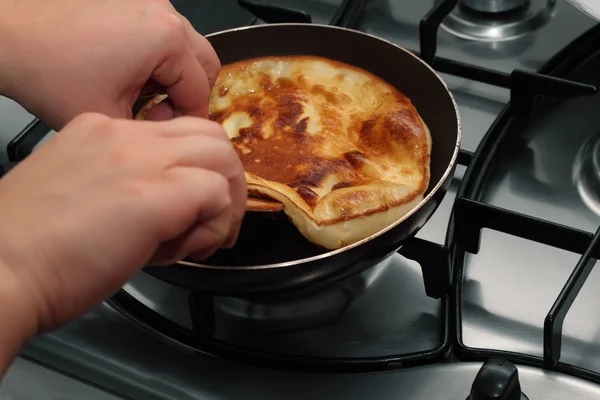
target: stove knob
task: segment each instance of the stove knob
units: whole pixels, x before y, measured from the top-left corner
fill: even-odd
[[[528,398],[522,394],[517,369],[510,361],[498,359],[491,359],[484,364],[479,371],[473,383],[468,400],[521,400]]]

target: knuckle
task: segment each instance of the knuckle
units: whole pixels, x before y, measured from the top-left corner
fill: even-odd
[[[220,59],[216,53],[214,53],[212,59],[213,64],[214,66],[214,70],[213,72],[215,76],[214,75],[215,80],[220,71],[222,67],[222,65]]]
[[[73,118],[72,123],[73,125],[96,126],[106,123],[111,120],[110,118],[105,115],[100,113],[90,112],[86,112],[79,114]]]
[[[119,129],[119,125],[117,121],[103,114],[97,113],[88,112],[77,115],[69,125],[72,129],[62,130],[68,135],[72,135],[77,138],[78,142],[83,141],[90,144],[94,143],[98,141],[98,136],[102,135],[102,140],[112,136]]]
[[[121,129],[121,122],[115,119],[109,118],[104,118],[96,122],[95,128],[103,135],[110,135],[119,133]]]
[[[206,187],[210,189],[210,195],[212,198],[211,203],[213,204],[211,207],[213,216],[220,216],[222,217],[233,214],[233,201],[231,197],[229,180],[224,176],[218,173],[210,171],[210,183]]]
[[[209,43],[210,47],[211,45],[212,52],[214,59],[217,72],[219,72],[222,66],[222,64],[219,56],[218,55],[218,54],[210,42]],[[209,40],[205,39],[206,40],[208,41]]]
[[[226,240],[229,234],[231,226],[232,219],[232,215],[231,208],[229,207],[223,209],[213,221],[213,223],[208,225],[208,227],[212,225],[212,229],[219,244]]]
[[[160,231],[162,231],[161,236],[167,235],[168,233],[177,230],[177,220],[173,217],[174,213],[170,207],[166,207],[160,196],[157,196],[157,185],[161,184],[155,180],[137,176],[123,180],[119,190],[128,199],[130,204],[136,204],[137,212],[142,214],[146,222],[156,227]]]
[[[214,48],[208,39],[207,40],[204,36],[200,36],[202,44],[202,53],[205,58],[205,63],[202,63],[211,71],[207,71],[207,73],[215,74],[214,79],[219,72],[222,66],[220,59]]]
[[[232,206],[232,200],[230,195],[229,184],[229,180],[223,175],[219,173],[212,173],[212,184],[213,188],[212,189],[214,193],[220,197],[222,203],[222,210]]]
[[[229,178],[236,178],[243,169],[241,162],[233,146],[229,141],[224,141],[220,140],[216,142],[215,156],[218,157],[223,170]]]
[[[168,44],[172,45],[175,43],[184,43],[185,35],[185,27],[183,22],[178,16],[173,13],[169,12],[165,12],[160,15],[159,20],[156,24],[156,28],[160,34],[163,40],[165,40]]]
[[[106,160],[107,167],[115,169],[120,169],[124,168],[131,163],[132,155],[130,151],[125,150],[122,146],[116,145],[111,148],[107,155]]]
[[[205,130],[216,137],[220,139],[221,139],[227,143],[232,147],[231,145],[231,141],[226,130],[218,123],[214,121],[206,120]]]
[[[225,158],[230,159],[233,157],[237,158],[237,155],[232,144],[229,140],[221,140],[221,136],[219,138],[215,140],[215,145],[219,155]],[[227,137],[225,134],[225,139],[227,139]]]
[[[197,117],[187,115],[184,115],[177,117],[176,121],[181,127],[181,129],[198,129],[199,131],[202,129],[202,125],[201,125],[203,121],[202,119]]]

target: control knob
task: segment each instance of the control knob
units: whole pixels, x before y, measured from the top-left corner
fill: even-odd
[[[500,359],[489,359],[480,369],[472,385],[471,391],[469,397],[465,400],[529,400],[527,396],[522,393],[518,375],[518,371],[514,364],[509,361]]]

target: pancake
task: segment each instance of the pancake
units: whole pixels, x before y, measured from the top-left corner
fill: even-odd
[[[294,226],[313,244],[329,249],[337,249],[364,239],[404,217],[422,200],[429,184],[431,139],[428,128],[408,98],[388,83],[367,71],[340,62],[313,56],[283,56],[250,59],[223,66],[210,96],[209,117],[223,126],[244,166],[249,192],[248,211],[274,211],[279,203]],[[151,103],[155,104],[163,98],[155,98]]]
[[[274,212],[278,212],[283,210],[284,208],[283,204],[279,202],[271,200],[263,199],[255,197],[249,196],[246,203],[246,209],[251,211]]]

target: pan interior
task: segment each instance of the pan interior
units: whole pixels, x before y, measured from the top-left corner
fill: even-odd
[[[326,57],[365,69],[384,79],[409,97],[428,126],[432,135],[431,177],[426,196],[432,192],[451,170],[458,144],[459,124],[456,106],[444,83],[429,67],[413,55],[388,42],[355,31],[311,24],[274,24],[229,31],[207,36],[215,49],[223,65],[253,57],[288,55],[310,55]],[[219,251],[208,259],[202,262],[202,266],[252,266],[283,263],[307,258],[328,252],[309,243],[287,219],[284,213],[249,213],[245,217],[238,242],[233,248]]]

